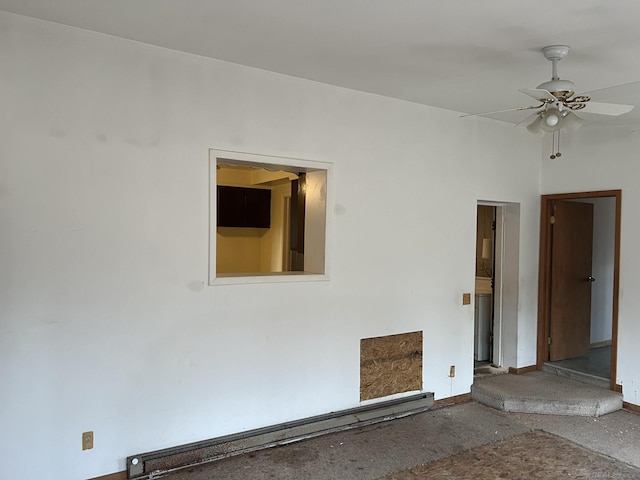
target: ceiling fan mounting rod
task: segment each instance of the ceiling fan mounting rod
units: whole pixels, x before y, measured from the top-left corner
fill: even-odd
[[[559,78],[557,71],[557,62],[561,60],[567,56],[569,52],[571,47],[564,45],[550,45],[542,49],[543,54],[546,58],[552,62],[552,80],[558,80]]]
[[[558,59],[551,59],[552,65],[552,80],[559,80],[559,77],[557,71],[557,65]]]

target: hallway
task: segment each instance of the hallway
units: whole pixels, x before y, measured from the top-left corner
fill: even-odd
[[[611,373],[611,346],[604,346],[590,349],[588,356],[579,357],[562,360],[549,363],[555,366],[570,370],[587,374],[606,379],[610,379]]]

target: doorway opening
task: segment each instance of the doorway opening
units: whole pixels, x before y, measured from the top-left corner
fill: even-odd
[[[517,366],[517,334],[519,270],[520,218],[520,204],[481,200],[477,202],[476,223],[475,280],[474,365],[475,376],[507,372],[509,368]]]
[[[544,195],[541,199],[541,209],[537,365],[538,369],[548,368],[563,369],[565,376],[580,376],[586,379],[601,380],[613,390],[620,391],[621,387],[616,384],[618,311],[621,190]]]
[[[489,205],[477,205],[476,239],[475,292],[474,315],[474,371],[478,371],[493,364],[494,325],[494,288],[496,224],[496,207]]]

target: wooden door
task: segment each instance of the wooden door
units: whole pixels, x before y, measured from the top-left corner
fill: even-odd
[[[550,300],[550,336],[549,359],[553,361],[588,355],[590,343],[592,250],[593,246],[593,204],[559,200],[555,200],[552,206],[552,236]]]

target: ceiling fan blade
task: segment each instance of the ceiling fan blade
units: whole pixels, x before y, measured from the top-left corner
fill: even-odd
[[[584,123],[584,120],[576,115],[575,113],[571,112],[563,119],[563,124],[562,128],[570,131],[574,131],[581,127]]]
[[[611,103],[592,102],[590,101],[585,103],[585,107],[579,111],[581,112],[597,114],[603,115],[618,116],[627,113],[635,107],[632,105],[627,105]]]
[[[517,127],[524,124],[527,124],[533,120],[537,117],[538,117],[540,112],[536,112],[530,115],[529,115],[522,120],[515,124],[514,123],[514,127]]]
[[[460,118],[471,116],[480,116],[507,112],[527,110],[542,108],[545,105],[543,104],[535,106],[529,106],[514,108],[507,109],[495,111],[486,112],[470,114],[461,115]]]
[[[519,91],[536,99],[544,103],[556,102],[556,97],[546,90],[542,89],[531,89],[519,89]]]
[[[616,97],[622,98],[631,96],[637,93],[640,88],[640,81],[634,81],[628,83],[611,86],[585,92],[582,93],[592,97],[597,97],[614,95]]]
[[[532,133],[537,134],[543,133],[543,132],[540,126],[543,117],[539,116],[525,128]]]

